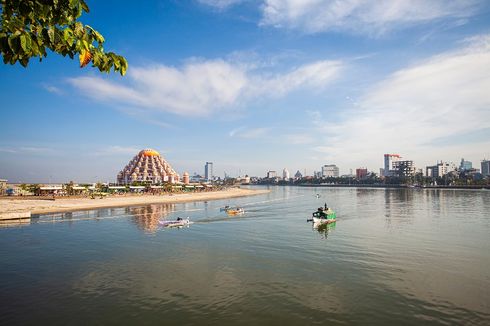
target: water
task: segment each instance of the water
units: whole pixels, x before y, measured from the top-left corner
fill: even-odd
[[[275,325],[340,324],[411,325],[430,324],[489,325],[490,319],[490,191],[437,190],[273,187],[270,194],[236,199],[173,205],[159,205],[46,215],[34,219],[30,225],[0,229],[0,324],[124,324]],[[325,203],[336,210],[339,222],[323,232],[317,232],[306,220],[314,209]],[[158,227],[158,218],[174,219],[178,216],[188,216],[197,223],[182,229],[163,229]],[[218,209],[226,204],[243,206],[247,212],[243,216],[228,217]]]

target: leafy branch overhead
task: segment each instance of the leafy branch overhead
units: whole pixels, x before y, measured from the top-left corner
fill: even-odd
[[[79,55],[80,67],[84,67],[90,62],[102,72],[108,72],[112,69],[122,75],[126,73],[128,64],[125,58],[112,52],[104,52],[103,46],[105,39],[101,34],[90,26],[83,24],[77,20],[84,11],[88,13],[89,9],[84,0],[0,0],[0,10],[1,14],[0,27],[0,53],[5,64],[9,63],[13,65],[18,62],[25,68],[32,57],[39,57],[40,61],[47,56],[48,49],[64,56],[68,56],[73,59],[75,55]]]

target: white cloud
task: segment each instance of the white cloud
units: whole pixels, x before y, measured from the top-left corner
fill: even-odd
[[[290,92],[300,88],[315,89],[320,89],[326,86],[338,76],[343,64],[338,61],[320,61],[307,64],[296,68],[286,73],[271,75],[255,70],[253,65],[227,61],[219,59],[217,60],[194,60],[187,62],[183,67],[178,68],[161,65],[149,67],[136,67],[129,70],[127,75],[128,85],[107,80],[100,77],[83,77],[70,79],[69,82],[88,96],[96,100],[108,101],[113,104],[121,104],[187,116],[196,116],[208,115],[216,111],[235,108],[246,102],[259,97],[266,97],[283,96]]]
[[[460,50],[442,54],[408,68],[396,72],[369,90],[360,100],[359,105],[344,112],[340,120],[324,130],[324,134],[329,133],[325,138],[326,146],[313,148],[319,152],[323,152],[325,157],[360,164],[373,155],[379,155],[378,163],[369,162],[372,167],[381,166],[383,153],[403,151],[401,155],[414,161],[421,167],[438,159],[447,160],[455,160],[459,157],[482,159],[490,142],[487,138],[477,142],[463,138],[467,135],[490,128],[490,121],[488,117],[490,113],[490,76],[488,68],[490,64],[490,35],[472,39],[470,44]],[[441,143],[440,139],[447,140]]]
[[[44,89],[51,93],[59,95],[63,94],[63,91],[59,88],[55,86],[51,85],[44,84],[42,85]]]
[[[276,96],[282,96],[296,89],[301,88],[320,89],[327,85],[331,81],[336,78],[342,66],[341,61],[320,61],[308,64],[307,64],[297,68],[290,72],[269,78],[259,77],[257,83],[254,84],[258,86],[256,90],[259,93],[263,93]]]
[[[243,2],[243,0],[198,0],[198,2],[204,4],[221,10],[237,4]]]
[[[393,29],[448,18],[452,18],[462,22],[462,18],[471,17],[484,2],[480,0],[455,0],[451,1],[439,0],[411,0],[350,0],[342,1],[320,0],[265,0],[262,9],[263,15],[262,24],[281,28],[296,29],[311,33],[333,30],[351,32],[359,34],[369,34],[378,35]]]

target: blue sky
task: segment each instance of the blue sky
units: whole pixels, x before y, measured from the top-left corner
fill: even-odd
[[[124,55],[129,63],[128,75],[102,74],[92,67],[80,69],[77,62],[51,53],[40,63],[33,59],[28,67],[0,65],[1,106],[0,111],[0,177],[16,182],[114,181],[117,172],[141,149],[149,147],[160,151],[178,172],[203,173],[205,161],[214,161],[215,174],[264,176],[268,170],[306,171],[310,174],[325,164],[338,164],[341,175],[362,166],[377,172],[383,163],[383,153],[398,153],[421,168],[440,160],[458,162],[463,157],[479,168],[481,159],[490,157],[490,4],[485,0],[423,1],[397,1],[255,0],[142,1],[136,5],[122,5],[120,1],[88,1],[91,12],[81,17],[81,21],[95,28],[106,37],[105,49]]]

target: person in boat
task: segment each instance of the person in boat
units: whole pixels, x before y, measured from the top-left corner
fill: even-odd
[[[183,218],[179,217],[175,220],[180,221],[182,221],[182,219]]]
[[[324,211],[323,207],[319,207],[316,213],[317,213],[317,215],[321,218],[326,218],[327,215],[326,214]]]

